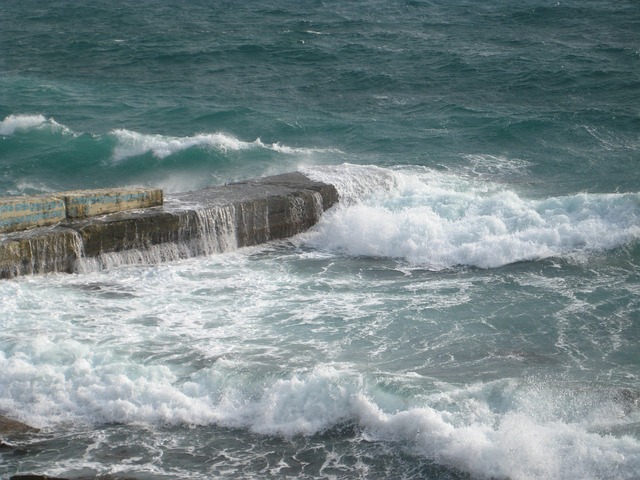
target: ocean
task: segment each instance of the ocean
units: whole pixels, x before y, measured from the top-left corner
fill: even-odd
[[[157,479],[230,478],[498,480],[604,480],[640,478],[640,4],[635,0],[528,0],[519,2],[454,0],[273,1],[267,2],[124,0],[97,2],[5,0],[0,8],[0,187],[3,196],[88,188],[140,186],[160,187],[168,194],[296,170],[336,186],[341,199],[311,230],[287,240],[181,261],[22,277],[0,282],[0,414],[40,429],[9,448],[0,448],[0,478],[32,473],[68,478]]]

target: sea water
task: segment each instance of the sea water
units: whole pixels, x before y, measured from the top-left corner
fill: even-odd
[[[0,282],[0,413],[41,429],[0,454],[0,477],[31,472],[69,478],[258,478],[591,479],[640,479],[640,8],[636,1],[385,1],[162,2],[155,0],[101,2],[6,0],[0,8],[0,192],[10,195],[113,186],[157,186],[169,193],[295,170],[337,186],[341,199],[312,230],[288,240],[189,259],[162,264],[117,262],[103,270],[85,264],[81,274],[25,277]]]

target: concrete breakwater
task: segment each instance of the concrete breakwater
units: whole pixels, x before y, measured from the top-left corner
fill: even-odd
[[[0,208],[0,278],[8,278],[20,275],[56,272],[78,272],[132,263],[154,263],[225,251],[289,237],[304,231],[316,223],[323,212],[338,201],[338,193],[333,185],[312,181],[301,173],[296,172],[164,196],[161,191],[131,192],[102,191],[74,192],[42,198],[39,206],[26,205],[24,197],[14,197],[20,207],[5,207],[4,213]],[[28,230],[6,231],[31,226]]]

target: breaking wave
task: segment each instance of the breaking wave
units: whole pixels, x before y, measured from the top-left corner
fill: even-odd
[[[42,339],[35,339],[31,354],[0,355],[0,383],[6,387],[0,407],[17,407],[10,402],[25,402],[31,412],[24,412],[31,422],[47,418],[42,425],[51,424],[52,417],[64,422],[70,418],[91,423],[97,422],[210,425],[246,429],[258,434],[288,437],[314,435],[344,423],[356,426],[359,441],[388,443],[402,446],[413,453],[482,478],[539,479],[631,479],[640,468],[640,444],[629,435],[609,435],[609,430],[635,424],[640,420],[633,398],[611,389],[598,391],[539,381],[506,379],[457,387],[441,385],[442,392],[407,399],[382,390],[346,365],[320,365],[308,372],[281,379],[254,378],[250,373],[228,375],[239,366],[222,359],[215,365],[181,382],[169,367],[158,365],[128,365],[110,362],[108,357],[95,356],[86,346],[72,340],[56,345]]]
[[[5,136],[11,136],[17,133],[27,132],[31,130],[46,130],[64,132],[71,132],[68,128],[58,123],[52,118],[47,118],[41,114],[29,115],[10,115],[4,118],[0,123],[0,135]]]
[[[305,242],[313,247],[349,255],[396,258],[415,266],[437,270],[459,265],[492,268],[516,262],[568,255],[581,255],[615,248],[640,240],[640,193],[590,194],[586,193],[535,200],[525,198],[501,185],[473,182],[462,177],[429,170],[411,171],[344,165],[339,167],[320,167],[307,170],[310,176],[337,185],[341,196],[341,204],[326,214],[318,226],[305,236]]]
[[[155,157],[161,159],[182,151],[193,148],[206,149],[211,149],[222,152],[256,149],[263,149],[290,155],[310,155],[315,153],[334,152],[336,150],[305,148],[297,148],[275,143],[270,144],[262,142],[259,138],[251,142],[244,141],[224,133],[204,133],[191,136],[178,137],[155,134],[145,134],[123,129],[111,131],[116,140],[116,146],[113,153],[113,161],[119,162],[128,158],[150,153]]]

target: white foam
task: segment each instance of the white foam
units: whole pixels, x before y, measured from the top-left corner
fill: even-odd
[[[356,203],[360,203],[380,194],[388,195],[402,188],[408,182],[412,182],[409,177],[401,175],[394,171],[372,165],[363,166],[345,163],[345,164],[335,166],[311,167],[301,169],[309,178],[335,186],[339,193],[341,203],[350,205]]]
[[[278,379],[266,377],[241,364],[241,360],[220,360],[213,366],[184,379],[168,366],[157,364],[127,364],[116,357],[117,353],[104,348],[94,351],[85,342],[68,339],[59,343],[37,335],[29,341],[29,348],[12,354],[0,353],[0,409],[23,412],[21,418],[45,427],[56,421],[215,425],[247,429],[259,434],[284,436],[313,435],[345,422],[355,424],[364,440],[398,444],[418,455],[482,478],[509,478],[515,480],[567,480],[630,479],[640,470],[640,441],[629,436],[615,436],[597,431],[601,426],[638,422],[639,412],[626,413],[623,405],[587,389],[581,390],[565,385],[550,387],[544,382],[504,380],[458,388],[443,385],[440,393],[406,399],[378,389],[347,364],[322,365]]]
[[[515,262],[567,255],[584,254],[614,248],[640,239],[640,194],[581,194],[537,200],[523,198],[502,186],[485,183],[473,183],[453,175],[430,171],[406,172],[348,165],[329,169],[317,168],[309,174],[313,177],[336,185],[341,195],[348,199],[326,214],[317,227],[304,236],[305,242],[317,248],[350,255],[397,258],[419,267],[439,269],[462,265],[492,268]]]
[[[469,163],[469,169],[472,175],[491,178],[495,178],[501,176],[511,176],[524,174],[532,165],[532,163],[522,159],[516,158],[511,158],[499,155],[477,154],[469,154],[464,156]]]
[[[163,425],[213,425],[237,428],[260,435],[283,436],[313,435],[346,423],[355,426],[354,444],[360,441],[384,442],[393,451],[411,452],[416,456],[470,473],[473,477],[539,480],[632,479],[640,467],[639,411],[636,392],[618,394],[614,387],[599,390],[588,385],[551,379],[508,379],[457,386],[431,381],[423,372],[391,370],[388,362],[376,363],[370,348],[365,355],[373,364],[351,363],[334,351],[354,349],[348,360],[358,362],[356,339],[393,335],[386,320],[371,330],[367,330],[385,314],[386,293],[369,298],[365,289],[378,290],[379,285],[365,280],[359,292],[348,278],[336,278],[328,290],[310,282],[329,280],[319,273],[297,277],[280,258],[257,261],[262,255],[235,253],[151,268],[121,268],[98,274],[28,277],[0,283],[2,343],[0,354],[0,412],[38,427],[59,431],[61,425],[113,423]],[[447,278],[432,294],[439,296],[458,281]],[[366,322],[358,321],[368,312],[376,312]],[[327,317],[340,317],[334,325]],[[427,294],[416,290],[415,298]]]
[[[468,413],[458,414],[428,406],[416,407],[396,413],[386,413],[364,396],[358,396],[354,402],[359,413],[359,423],[370,440],[409,442],[417,452],[482,478],[508,478],[513,480],[588,479],[632,479],[640,469],[640,442],[630,437],[619,438],[590,432],[581,424],[564,422],[550,411],[546,412],[549,419],[542,420],[532,417],[518,407],[504,413],[496,411],[482,399],[467,398],[462,401],[472,406]]]
[[[183,137],[177,137],[154,134],[144,134],[124,129],[117,129],[110,133],[117,138],[117,144],[113,153],[113,161],[120,161],[130,157],[144,154],[150,151],[156,158],[162,158],[193,147],[211,148],[221,151],[248,149],[254,147],[251,143],[241,141],[231,136],[220,133],[205,134]]]
[[[25,132],[30,130],[47,128],[57,131],[67,132],[70,130],[61,125],[51,118],[47,118],[40,114],[34,115],[22,114],[24,115],[10,115],[0,122],[0,135],[7,136],[13,135],[17,132]]]
[[[42,182],[38,182],[18,181],[15,185],[16,189],[8,189],[6,193],[9,195],[21,195],[25,193],[51,193],[56,191]]]
[[[334,153],[343,153],[338,149],[326,148],[328,149],[318,148],[292,147],[291,146],[283,145],[278,142],[267,144],[263,143],[259,137],[254,143],[257,146],[263,148],[290,155],[298,155],[309,156],[315,154]]]
[[[211,149],[225,153],[231,151],[236,151],[254,149],[264,149],[286,154],[307,156],[316,153],[335,152],[335,150],[290,147],[279,143],[265,144],[259,138],[251,142],[243,141],[224,133],[203,133],[191,136],[184,136],[180,137],[155,134],[146,134],[124,129],[117,129],[110,133],[118,140],[112,156],[113,161],[118,162],[128,158],[144,154],[150,152],[157,158],[161,159],[185,150],[193,148]]]

